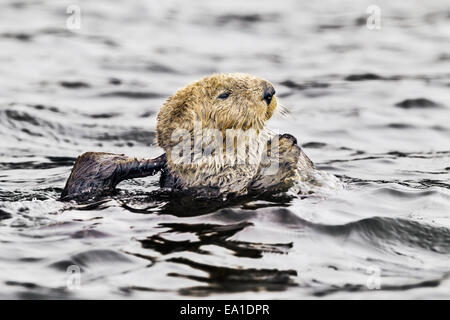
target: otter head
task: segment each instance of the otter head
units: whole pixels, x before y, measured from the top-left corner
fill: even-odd
[[[202,127],[208,129],[217,129],[223,132],[228,129],[238,129],[245,130],[252,129],[258,131],[263,129],[266,121],[272,117],[277,105],[274,88],[271,83],[263,79],[247,74],[237,73],[233,74],[216,74],[202,79],[189,85],[175,93],[162,107],[158,115],[157,132],[157,142],[167,152],[178,141],[173,141],[172,135],[175,130],[181,129],[193,132],[194,122],[200,122]]]

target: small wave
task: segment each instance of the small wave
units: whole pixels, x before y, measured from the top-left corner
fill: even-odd
[[[313,142],[309,142],[302,144],[303,149],[304,148],[310,148],[317,149],[322,148],[326,146],[327,146],[327,144],[322,142],[318,142],[312,141]]]
[[[74,255],[68,260],[63,260],[52,263],[49,267],[65,272],[70,266],[75,265],[80,267],[81,272],[86,269],[99,268],[103,267],[107,267],[113,263],[131,263],[132,261],[128,256],[122,253],[116,251],[110,250],[94,249],[96,250],[91,250],[82,252]]]
[[[13,216],[9,213],[1,209],[0,210],[0,221],[2,220],[9,219]]]
[[[375,244],[383,248],[387,248],[391,250],[398,246],[403,245],[411,247],[420,248],[437,253],[446,254],[450,254],[450,230],[444,227],[437,227],[417,222],[412,220],[383,217],[374,217],[365,219],[358,221],[336,226],[315,224],[311,226],[315,229],[334,236],[341,236],[348,237],[353,234],[359,235],[365,239],[371,244]]]
[[[396,184],[413,189],[413,191],[417,191],[417,189],[427,189],[435,187],[450,189],[450,185],[446,180],[424,179],[416,181],[408,180],[397,180],[375,179],[364,179],[342,175],[337,176],[346,183],[351,184],[367,184],[372,183],[384,185],[385,184]],[[424,196],[434,194],[437,192],[432,190],[421,193],[412,193],[409,191],[400,191],[390,188],[383,190],[388,194],[392,194],[403,197],[416,197],[420,195]],[[446,174],[446,172],[428,172],[431,174]]]
[[[364,73],[360,74],[351,74],[345,77],[344,80],[349,81],[358,81],[377,80],[386,80],[390,79],[388,77],[384,77],[373,73]]]
[[[42,104],[36,104],[34,105],[28,105],[30,106],[37,110],[45,110],[50,111],[56,113],[63,113],[57,107],[44,105]]]
[[[163,64],[159,63],[151,63],[144,68],[147,70],[156,73],[157,73],[178,74],[179,72],[173,68]]]
[[[423,98],[417,98],[415,99],[407,99],[397,103],[394,105],[397,107],[405,109],[415,109],[413,108],[424,109],[437,108],[442,106],[442,105],[436,102],[429,99]]]
[[[209,286],[201,286],[185,288],[179,290],[180,294],[185,295],[201,296],[217,292],[233,292],[256,291],[266,290],[269,291],[282,291],[287,289],[288,287],[297,286],[293,279],[298,273],[294,270],[263,269],[249,268],[233,268],[209,265],[193,261],[186,258],[179,257],[168,259],[169,262],[186,265],[194,269],[208,273],[208,276],[202,276],[181,274],[172,272],[167,276],[177,277],[181,277],[201,282],[207,283]]]
[[[413,283],[409,283],[397,285],[380,285],[380,290],[396,291],[413,290],[411,289],[424,288],[435,287],[439,286],[442,280],[438,279],[432,279]],[[334,285],[329,288],[320,290],[317,290],[312,294],[317,297],[324,297],[334,293],[343,292],[358,292],[369,291],[374,290],[368,288],[364,285],[348,283],[342,286],[338,286]]]
[[[25,112],[17,111],[19,110],[6,109],[5,111],[4,109],[5,116],[10,119],[13,120],[21,122],[26,122],[30,124],[35,126],[39,126],[40,122],[33,116]]]
[[[396,129],[414,129],[417,127],[415,126],[410,124],[402,123],[390,123],[386,125],[386,127]]]
[[[32,300],[45,299],[59,299],[68,298],[72,297],[72,292],[67,291],[65,287],[54,288],[43,286],[33,282],[15,281],[6,281],[5,285],[13,287],[17,287],[26,291],[20,291],[16,293],[18,299],[28,299]]]
[[[421,152],[409,152],[393,151],[389,151],[391,152],[373,154],[365,157],[361,157],[344,159],[335,159],[323,162],[320,164],[325,164],[330,165],[328,164],[347,162],[359,161],[379,159],[388,159],[407,158],[430,159],[446,157],[450,156],[450,151],[443,151]],[[363,152],[358,151],[357,155],[366,154]]]
[[[101,97],[118,97],[136,99],[149,99],[165,97],[162,94],[153,92],[133,91],[111,91],[113,92],[108,92],[100,94]]]
[[[6,33],[4,33],[0,34],[0,37],[8,39],[13,39],[25,42],[29,42],[33,39],[33,35],[28,33],[18,32],[14,33],[8,32]]]
[[[239,222],[241,223],[223,225],[213,224],[192,224],[170,223],[163,223],[159,226],[169,228],[170,230],[147,238],[140,241],[143,247],[158,251],[162,254],[167,254],[175,252],[188,251],[195,252],[201,254],[208,254],[210,253],[200,248],[205,245],[215,245],[230,250],[238,257],[261,258],[264,253],[276,253],[281,254],[285,253],[293,247],[293,243],[277,244],[258,243],[230,240],[228,239],[245,228],[254,225],[248,222]],[[162,235],[170,233],[187,233],[194,233],[198,239],[198,241],[185,240],[181,241],[175,241],[167,239]]]
[[[0,162],[0,169],[13,170],[18,170],[22,169],[26,170],[37,169],[49,169],[61,167],[71,166],[75,163],[75,158],[71,157],[52,157],[48,156],[50,157],[46,157],[50,162],[44,162],[40,159],[37,161],[12,162]]]
[[[59,84],[63,87],[69,89],[77,89],[86,88],[90,88],[90,86],[88,83],[81,81],[60,81]]]
[[[130,141],[140,143],[146,145],[153,143],[156,135],[155,131],[150,131],[137,128],[128,128],[130,129],[125,129],[120,132],[111,133],[106,130],[100,133],[95,136],[84,136],[84,138],[89,139],[94,139],[102,141]],[[117,127],[115,131],[119,131]]]
[[[318,82],[311,81],[302,83],[295,82],[292,80],[286,80],[279,83],[289,88],[299,90],[304,90],[314,88],[326,88],[330,86],[328,83]]]
[[[238,23],[245,26],[254,24],[259,23],[265,21],[275,21],[278,19],[278,15],[274,14],[264,14],[255,13],[251,14],[227,14],[219,16],[216,21],[218,26],[222,26],[228,24],[234,23]]]
[[[309,195],[320,196],[327,196],[337,192],[344,189],[345,185],[339,178],[332,174],[325,171],[313,169],[314,170],[297,170],[297,178],[295,183],[293,187],[289,190],[289,194],[295,194],[303,196]]]
[[[89,117],[95,119],[108,119],[117,117],[121,115],[122,114],[114,112],[110,112],[108,113],[104,113],[94,114],[86,115]]]

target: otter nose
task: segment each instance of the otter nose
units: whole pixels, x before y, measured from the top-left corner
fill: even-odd
[[[275,93],[275,90],[272,85],[268,84],[265,84],[264,87],[264,91],[263,100],[265,100],[268,106],[270,104]]]

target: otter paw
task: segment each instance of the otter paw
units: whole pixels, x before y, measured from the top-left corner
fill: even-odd
[[[287,140],[288,142],[289,140],[292,144],[293,145],[297,145],[297,139],[293,136],[289,134],[281,134],[283,135],[279,135],[280,143],[281,141],[281,140],[285,140],[285,141],[283,141],[283,143]]]

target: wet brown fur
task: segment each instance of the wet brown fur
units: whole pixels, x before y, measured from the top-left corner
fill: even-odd
[[[279,135],[279,170],[274,174],[268,175],[263,172],[267,166],[264,162],[253,164],[219,164],[213,161],[187,164],[173,163],[172,152],[179,141],[172,139],[173,132],[178,129],[185,129],[191,134],[195,133],[194,122],[201,123],[202,128],[220,130],[224,136],[227,129],[241,129],[245,131],[253,128],[261,137],[265,132],[265,122],[271,118],[277,106],[277,100],[274,95],[269,105],[263,98],[265,88],[272,85],[266,80],[246,74],[217,74],[199,80],[176,92],[162,107],[158,115],[157,132],[157,140],[160,147],[164,149],[165,154],[155,159],[138,159],[116,154],[96,152],[88,152],[78,157],[61,196],[64,199],[76,198],[81,195],[88,196],[103,195],[112,192],[119,182],[128,179],[147,176],[162,170],[160,183],[162,187],[190,193],[194,195],[213,196],[242,195],[248,193],[286,191],[296,180],[295,170],[314,168],[313,164],[297,144],[296,139],[289,135]],[[231,93],[225,100],[217,97],[224,93]]]

